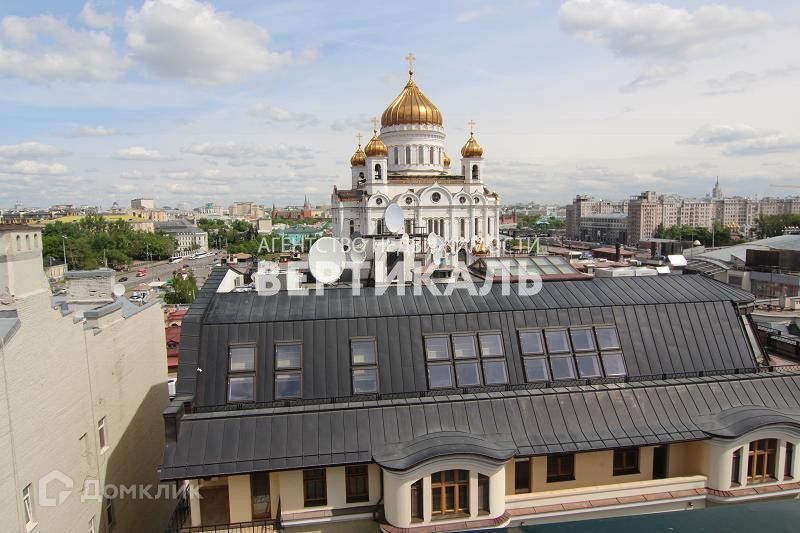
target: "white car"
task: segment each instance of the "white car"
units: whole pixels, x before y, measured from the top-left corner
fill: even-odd
[[[169,263],[172,264],[179,263],[183,261],[183,257],[173,257],[169,259]]]

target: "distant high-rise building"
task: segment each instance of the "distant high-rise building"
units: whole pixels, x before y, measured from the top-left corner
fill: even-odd
[[[722,190],[719,183],[719,179],[717,176],[715,184],[712,190],[712,199],[722,199],[723,195]]]
[[[136,210],[150,210],[155,209],[155,201],[151,198],[139,198],[131,200],[131,209]]]

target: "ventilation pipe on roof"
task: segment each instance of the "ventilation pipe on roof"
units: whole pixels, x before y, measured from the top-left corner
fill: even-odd
[[[620,262],[621,260],[621,245],[618,240],[615,245],[615,262]]]

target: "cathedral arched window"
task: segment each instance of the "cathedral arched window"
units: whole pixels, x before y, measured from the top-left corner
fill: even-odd
[[[352,236],[355,230],[355,222],[354,220],[350,220],[349,223],[349,234]]]
[[[429,163],[433,164],[435,160],[435,151],[434,147],[430,147],[429,153],[430,157]]]
[[[380,164],[376,164],[374,168],[374,179],[376,180],[380,180],[381,178],[381,168]]]
[[[31,248],[30,235],[26,235],[25,239],[26,241],[26,246],[27,250],[31,250]]]
[[[461,220],[460,218],[460,237],[462,238],[466,238],[466,219],[462,218]]]
[[[364,172],[359,172],[359,183],[363,183],[367,180],[365,180]]]
[[[39,248],[38,238],[38,234],[34,234],[34,248],[37,249]]]
[[[21,251],[22,249],[21,238],[18,234],[16,237],[16,247],[17,251]]]
[[[438,148],[438,164],[442,164],[442,148]]]
[[[410,146],[406,146],[405,155],[405,164],[411,164],[411,150]]]
[[[418,159],[417,163],[420,165],[424,164],[424,147],[420,146],[418,149]]]
[[[394,147],[394,164],[397,165],[399,164],[399,149],[398,147]]]
[[[474,180],[478,180],[479,178],[479,174],[478,165],[476,164],[472,166],[472,179]]]

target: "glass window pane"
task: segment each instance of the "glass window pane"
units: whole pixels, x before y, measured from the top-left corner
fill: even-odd
[[[479,337],[482,357],[500,356],[504,355],[501,335],[498,333],[491,333],[487,334],[480,334]]]
[[[545,337],[548,353],[560,353],[569,352],[570,350],[565,330],[545,330]]]
[[[475,386],[480,385],[480,373],[477,361],[473,362],[464,362],[456,364],[456,373],[457,383],[459,387]]]
[[[254,376],[240,376],[229,378],[228,393],[228,401],[232,402],[247,401],[254,401]]]
[[[375,340],[370,339],[351,340],[351,351],[352,365],[371,364],[375,364],[376,359]]]
[[[452,368],[450,364],[446,364],[444,365],[428,365],[429,383],[431,388],[453,388]]]
[[[276,399],[296,398],[300,397],[300,387],[301,377],[299,373],[279,373],[275,375],[275,395]]]
[[[455,358],[477,358],[477,349],[474,335],[452,335],[453,353]]]
[[[521,349],[523,354],[539,354],[543,353],[543,343],[542,336],[540,331],[520,331],[519,334]]]
[[[450,359],[449,339],[444,336],[438,336],[434,337],[425,337],[426,356],[428,360],[443,360]]]
[[[488,385],[495,384],[503,384],[508,383],[508,379],[505,362],[504,360],[483,361],[485,383]]]
[[[583,355],[577,357],[577,366],[580,378],[584,378],[601,377],[602,375],[599,358],[595,355]]]
[[[547,366],[547,362],[545,358],[525,358],[524,361],[527,382],[545,381],[549,380],[549,374]]]
[[[627,374],[624,362],[624,359],[622,354],[618,352],[606,353],[602,354],[603,367],[604,367],[606,376],[623,376]]]
[[[361,368],[353,369],[352,373],[353,377],[353,394],[375,393],[378,390],[377,369],[373,367],[374,368]]]
[[[254,370],[255,364],[255,347],[251,346],[232,346],[229,348],[230,364],[229,370],[234,372],[239,371],[250,371]]]
[[[558,380],[575,379],[576,374],[572,357],[551,357],[550,362],[553,379]]]
[[[615,327],[596,327],[595,332],[599,349],[601,350],[612,349],[616,349],[620,348],[617,332]]]
[[[297,368],[301,368],[301,361],[302,345],[298,343],[293,344],[279,344],[275,346],[276,355],[275,368],[279,370],[282,369]]]
[[[595,349],[594,345],[594,341],[591,329],[570,329],[570,334],[572,341],[573,347],[575,351],[592,351]]]

